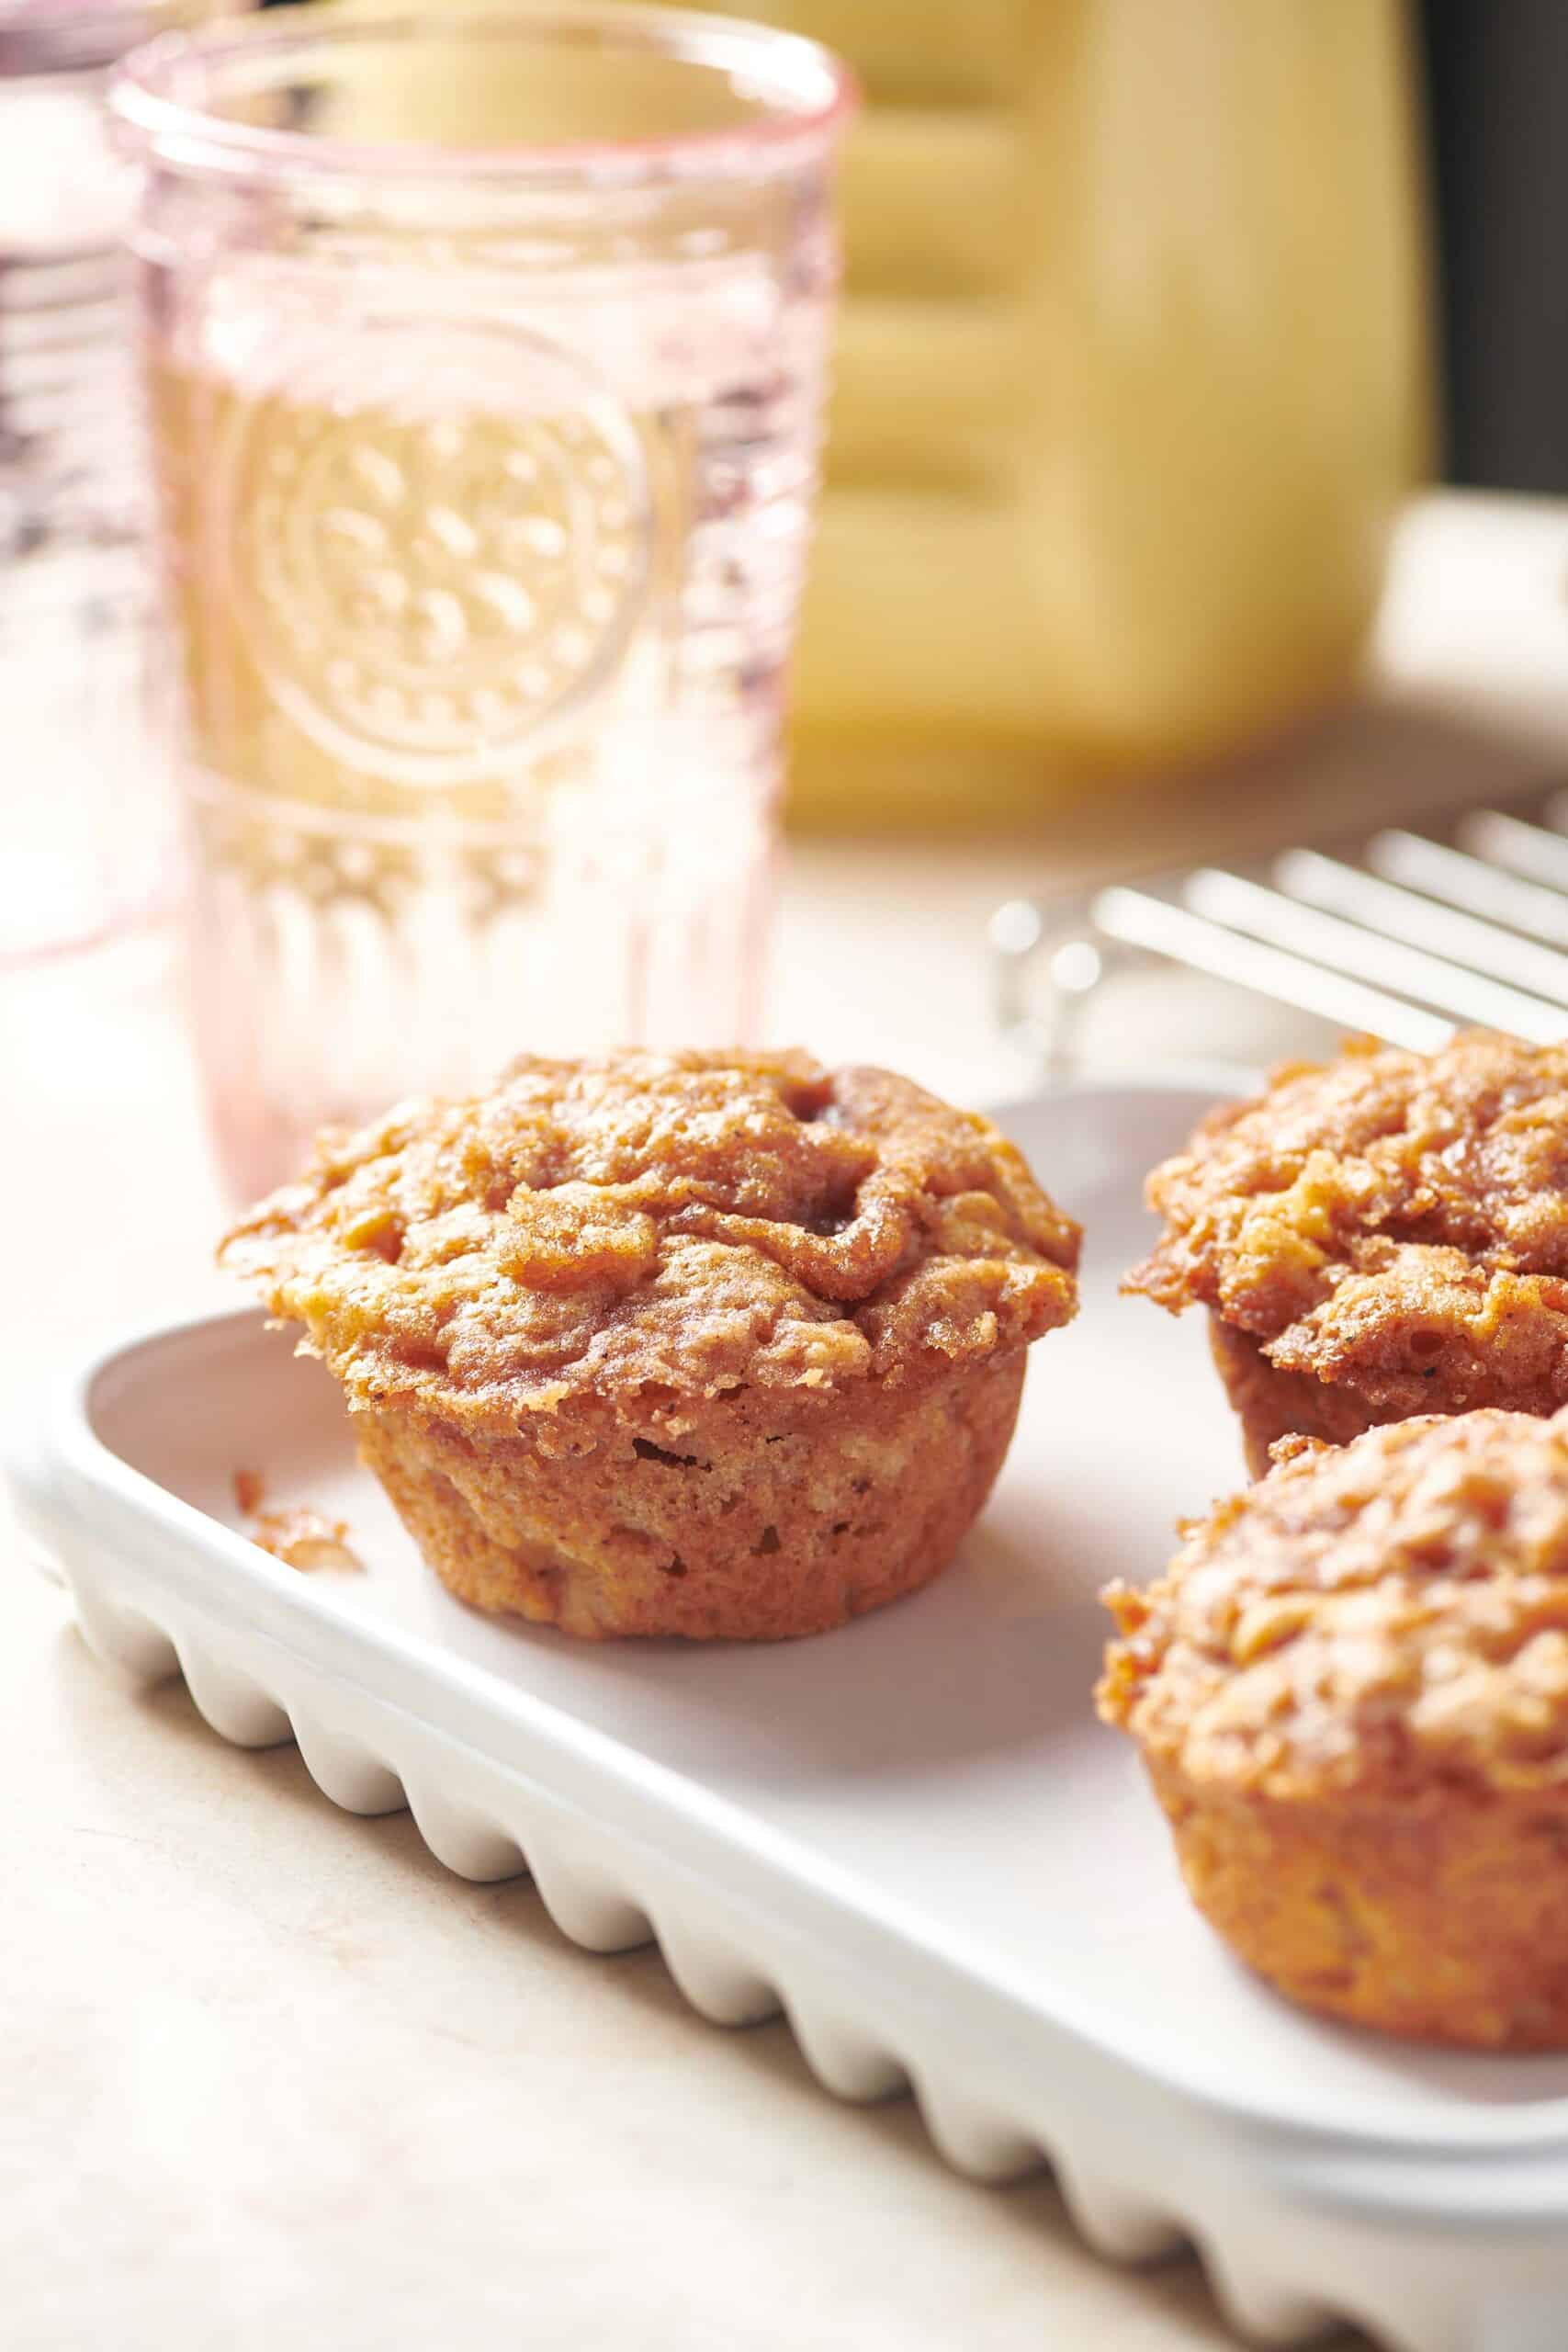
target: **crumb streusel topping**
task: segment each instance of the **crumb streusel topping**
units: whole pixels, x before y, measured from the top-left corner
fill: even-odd
[[[1165,1236],[1127,1283],[1173,1311],[1198,1301],[1259,1340],[1275,1368],[1349,1384],[1389,1415],[1423,1411],[1439,1393],[1447,1408],[1501,1403],[1550,1411],[1568,1396],[1568,1046],[1534,1046],[1491,1033],[1469,1031],[1432,1056],[1354,1044],[1337,1062],[1283,1069],[1258,1101],[1222,1110],[1148,1181],[1149,1204],[1166,1218]]]
[[[426,1396],[473,1418],[550,1409],[583,1393],[716,1395],[748,1383],[822,1389],[871,1377],[898,1380],[921,1361],[953,1363],[1027,1343],[1073,1316],[1079,1230],[1039,1189],[1019,1152],[984,1117],[953,1110],[904,1079],[873,1069],[826,1069],[804,1054],[626,1052],[582,1063],[521,1057],[492,1090],[464,1101],[407,1103],[356,1135],[323,1136],[307,1178],[262,1202],[222,1243],[221,1261],[254,1283],[276,1315],[299,1319],[355,1403]]]
[[[1542,1790],[1568,1785],[1568,1420],[1493,1410],[1414,1419],[1371,1430],[1342,1449],[1299,1438],[1280,1442],[1269,1476],[1183,1529],[1184,1547],[1148,1591],[1116,1585],[1105,1595],[1120,1627],[1098,1695],[1100,1712],[1195,1783],[1284,1799],[1393,1794],[1438,1784]]]

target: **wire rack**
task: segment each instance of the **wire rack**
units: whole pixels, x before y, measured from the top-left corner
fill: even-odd
[[[1541,1043],[1568,1035],[1568,789],[1425,822],[1292,848],[1245,864],[1173,868],[1056,900],[1013,899],[998,909],[990,923],[997,1016],[1009,1043],[1051,1069],[1069,1069],[1077,1059],[1083,1020],[1094,997],[1119,973],[1167,962],[1202,973],[1339,1025],[1425,1051],[1442,1043],[1458,1025],[1485,1024]]]

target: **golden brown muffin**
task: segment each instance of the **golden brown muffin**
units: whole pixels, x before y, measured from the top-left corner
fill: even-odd
[[[1100,1715],[1138,1740],[1194,1902],[1239,1956],[1298,2003],[1393,2032],[1478,2047],[1568,2047],[1568,1412],[1549,1419],[1483,1409],[1457,1417],[1421,1417],[1362,1434],[1344,1448],[1288,1439],[1269,1476],[1184,1530],[1184,1548],[1147,1593],[1115,1585],[1105,1596],[1121,1629],[1097,1694]]]
[[[1258,1101],[1220,1109],[1199,1130],[1187,1150],[1153,1171],[1146,1192],[1167,1227],[1153,1254],[1125,1283],[1174,1312],[1199,1302],[1210,1309],[1213,1351],[1244,1430],[1249,1469],[1261,1476],[1274,1439],[1296,1431],[1342,1442],[1366,1428],[1419,1414],[1495,1407],[1548,1415],[1568,1402],[1568,1046],[1536,1046],[1489,1032],[1466,1032],[1431,1056],[1355,1042],[1333,1064],[1286,1067]]]
[[[1015,1424],[1028,1344],[1074,1314],[1078,1228],[1039,1191],[1021,1156],[990,1124],[879,1069],[827,1070],[803,1053],[622,1053],[582,1063],[521,1058],[492,1091],[464,1101],[407,1104],[359,1135],[323,1138],[307,1179],[264,1202],[225,1239],[220,1257],[255,1283],[276,1316],[297,1319],[344,1387],[364,1453],[438,1575],[464,1600],[589,1634],[772,1638],[818,1632],[920,1586],[946,1564],[988,1493]]]

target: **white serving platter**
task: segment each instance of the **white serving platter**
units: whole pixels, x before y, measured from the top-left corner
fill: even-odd
[[[1094,1596],[1111,1575],[1150,1576],[1170,1551],[1172,1521],[1240,1481],[1239,1450],[1198,1329],[1115,1291],[1148,1238],[1140,1179],[1213,1099],[1204,1088],[1128,1086],[1065,1091],[1006,1114],[1045,1182],[1089,1228],[1082,1314],[1036,1350],[1021,1429],[991,1505],[952,1570],[924,1593],[832,1635],[775,1647],[574,1644],[550,1631],[485,1621],[446,1597],[362,1469],[330,1379],[249,1311],[127,1340],[85,1367],[10,1464],[20,1518],[71,1586],[85,1638],[110,1665],[143,1681],[180,1670],[213,1728],[246,1745],[294,1737],[327,1796],[366,1814],[408,1804],[435,1854],[474,1878],[529,1871],[563,1932],[596,1951],[657,1939],[681,1987],[705,2016],[734,2024],[784,2009],[817,2075],[850,2099],[911,2084],[939,2148],[964,2170],[1000,2179],[1046,2158],[1089,2240],[1123,2259],[1190,2237],[1238,2328],[1282,2343],[1345,2316],[1404,2352],[1563,2352],[1568,2344],[1568,2057],[1488,2058],[1409,2048],[1299,2016],[1235,1965],[1189,1906],[1131,1748],[1095,1723],[1089,1696],[1107,1623]],[[298,1575],[243,1539],[231,1487],[237,1468],[261,1472],[276,1502],[311,1502],[349,1521],[367,1573]]]

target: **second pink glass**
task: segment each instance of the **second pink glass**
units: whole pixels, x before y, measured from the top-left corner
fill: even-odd
[[[729,1043],[753,1024],[784,688],[816,477],[825,351],[838,266],[829,194],[836,143],[853,102],[842,70],[812,43],[719,19],[613,4],[550,12],[276,24],[158,42],[131,61],[114,98],[123,136],[145,165],[137,241],[147,390],[195,869],[192,912],[197,1032],[227,1178],[247,1194],[289,1172],[317,1125],[363,1116],[400,1094],[474,1082],[520,1047],[563,1053],[621,1041]]]

